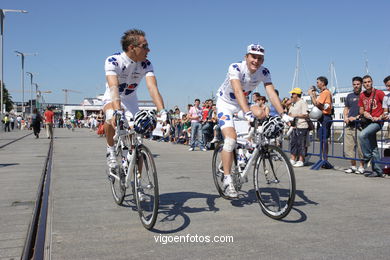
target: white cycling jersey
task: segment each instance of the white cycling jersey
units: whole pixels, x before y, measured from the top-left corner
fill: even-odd
[[[239,106],[232,87],[230,80],[235,79],[240,80],[241,84],[244,94],[248,99],[251,92],[262,82],[265,84],[268,83],[272,83],[271,78],[270,72],[265,66],[260,66],[258,70],[255,73],[251,74],[247,68],[246,61],[242,61],[242,62],[230,64],[227,76],[225,80],[218,90],[217,94],[218,98],[222,100],[227,103],[234,105]]]
[[[136,90],[140,83],[143,77],[148,76],[154,76],[153,67],[150,61],[146,60],[141,62],[136,62],[132,60],[127,56],[125,52],[116,53],[108,57],[105,62],[105,75],[117,75],[119,82],[119,94],[121,99],[122,105],[124,105],[126,109],[133,113],[138,109],[138,101],[136,93]],[[111,102],[111,95],[109,86],[106,83],[106,90],[104,95],[103,100],[104,105]]]

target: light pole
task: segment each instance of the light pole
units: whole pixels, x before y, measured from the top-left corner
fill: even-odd
[[[1,52],[0,67],[0,83],[1,87],[0,108],[0,116],[2,117],[4,110],[3,111],[4,103],[4,80],[3,71],[4,73],[3,65],[4,57],[3,53],[4,53],[3,43],[4,23],[5,13],[10,12],[27,13],[27,11],[23,10],[22,10],[1,9],[0,10],[0,39],[1,49],[0,54]]]
[[[14,52],[18,54],[17,55],[21,57],[21,79],[22,97],[22,117],[24,117],[24,64],[25,56],[36,55],[36,53],[24,53],[17,51]]]
[[[34,74],[30,72],[26,72],[26,74],[30,76],[30,84],[31,88],[30,95],[30,114],[32,113],[33,107],[32,103],[33,95],[33,89],[32,91],[33,83],[33,78]]]
[[[36,107],[39,112],[40,107],[39,109],[39,102],[38,104],[39,100],[40,93],[39,95],[38,88],[40,86],[36,83],[32,83],[32,85],[35,85],[36,93]]]

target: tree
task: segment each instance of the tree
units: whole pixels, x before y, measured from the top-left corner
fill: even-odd
[[[5,110],[7,111],[11,111],[13,108],[14,101],[13,103],[12,98],[12,97],[9,93],[4,83],[3,88],[3,95],[4,101],[3,101],[5,105]],[[1,80],[0,83],[1,85]]]

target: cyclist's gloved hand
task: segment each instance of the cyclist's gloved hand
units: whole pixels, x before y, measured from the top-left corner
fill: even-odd
[[[245,119],[250,122],[252,122],[256,119],[255,118],[252,111],[249,111],[245,113]]]
[[[168,114],[166,109],[162,109],[162,111],[161,109],[159,113],[160,115],[161,121],[164,122],[168,119],[167,118]]]
[[[284,113],[282,114],[281,115],[282,121],[286,123],[290,122],[294,120],[294,118]]]
[[[120,110],[115,110],[113,114],[116,119],[116,116],[119,116],[120,118],[121,123],[122,121],[122,125],[125,129],[129,127],[128,123],[126,119],[124,111]]]
[[[121,118],[122,120],[124,117],[124,112],[121,110],[114,110],[113,116],[114,114],[114,116],[119,115]]]

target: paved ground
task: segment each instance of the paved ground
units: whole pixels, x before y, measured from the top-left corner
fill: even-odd
[[[242,199],[230,201],[219,198],[213,183],[210,166],[212,152],[188,152],[186,146],[164,143],[146,142],[155,155],[159,176],[161,208],[155,228],[152,232],[143,228],[129,196],[124,206],[117,206],[113,201],[105,172],[105,141],[87,130],[68,131],[64,129],[56,129],[55,133],[50,216],[51,224],[48,229],[52,232],[48,242],[52,259],[206,259],[246,258],[285,259],[341,258],[358,259],[388,259],[390,252],[390,202],[388,198],[390,178],[370,179],[356,175],[346,175],[340,171],[330,170],[310,171],[308,167],[296,170],[297,190],[296,204],[288,217],[282,221],[275,221],[265,216],[261,211],[252,192]],[[203,242],[161,243],[176,236],[188,236],[193,241],[201,236],[232,236],[234,240],[230,243],[209,243]],[[249,182],[244,189],[246,191],[254,189]],[[47,152],[47,145],[42,145],[42,150]],[[6,222],[0,226],[6,226],[10,219],[6,217]],[[1,201],[3,201],[3,189],[1,189]],[[7,242],[10,238],[0,239]],[[4,170],[0,169],[0,177]],[[40,175],[41,170],[36,171]]]
[[[44,162],[47,155],[49,144],[49,139],[35,139],[32,134],[22,139],[0,149],[0,247],[0,259],[19,259],[22,253],[24,243],[31,218],[36,197],[38,185],[44,165]],[[30,131],[16,131],[8,133],[0,132],[0,146],[30,133]]]
[[[153,142],[147,143],[155,155],[159,174],[161,201],[161,208],[154,232],[147,231],[141,225],[130,198],[125,207],[119,207],[113,202],[104,170],[104,140],[84,130],[73,132],[61,132],[55,142],[54,154],[52,235],[51,250],[53,259],[121,259],[140,258],[145,259],[160,258],[193,259],[216,258],[216,259],[245,257],[264,258],[387,258],[390,254],[390,230],[388,218],[390,214],[390,201],[388,197],[390,178],[378,179],[370,179],[354,175],[346,175],[338,171],[330,170],[311,171],[307,168],[296,170],[297,186],[297,202],[290,216],[283,221],[273,221],[261,213],[252,193],[248,197],[235,201],[228,201],[218,197],[210,174],[211,152],[188,152],[185,146]],[[234,243],[156,243],[155,239],[165,239],[160,234],[171,236],[180,235],[202,236],[229,235],[234,237]],[[247,185],[246,189],[252,189],[251,185]]]

